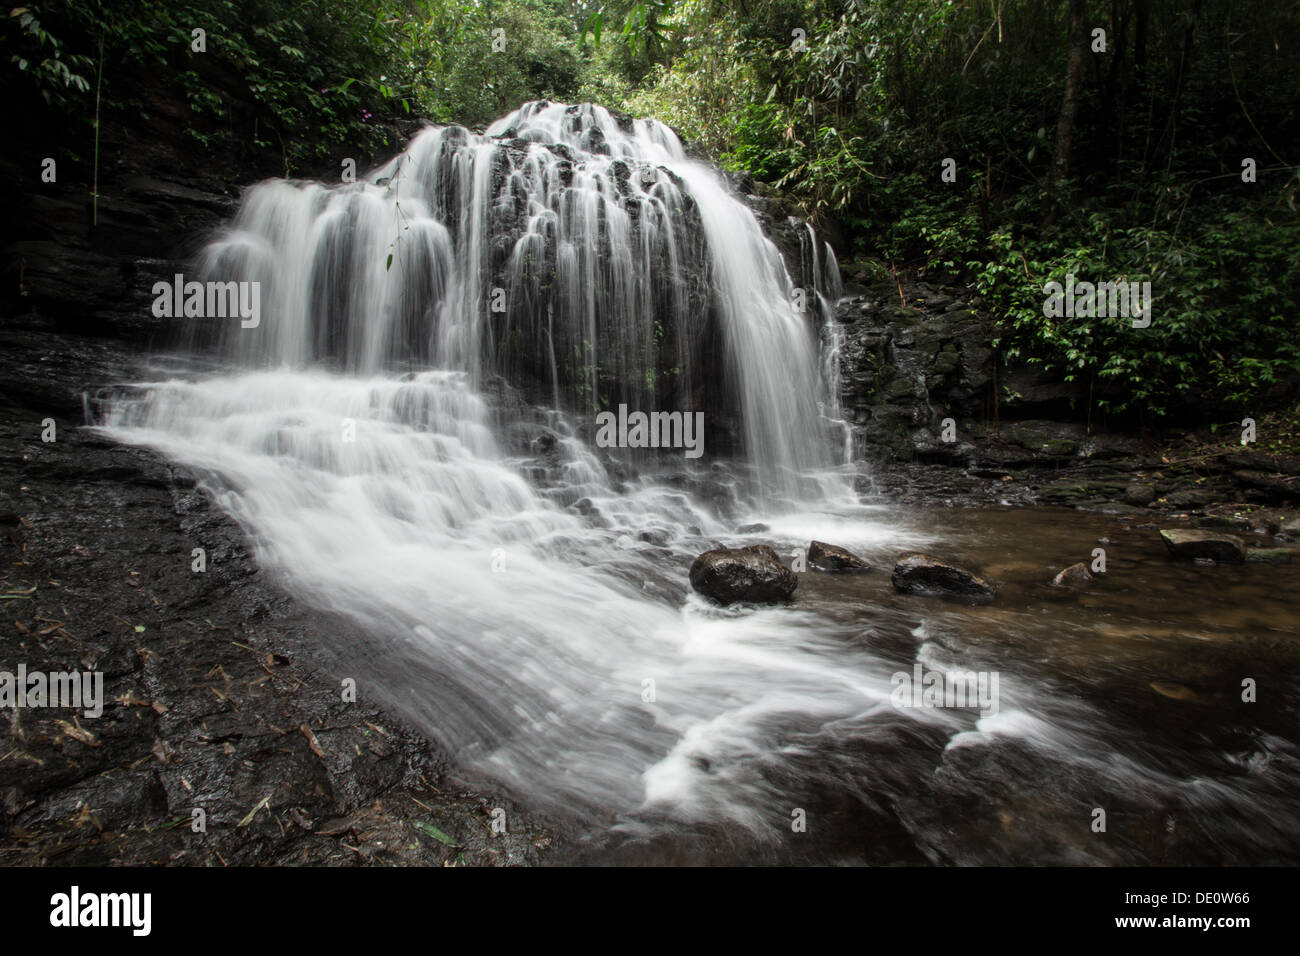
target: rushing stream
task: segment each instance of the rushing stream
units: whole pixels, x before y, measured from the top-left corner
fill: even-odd
[[[651,120],[620,125],[600,109],[531,103],[478,137],[456,127],[424,131],[402,156],[353,185],[271,182],[252,188],[232,226],[203,252],[204,276],[262,282],[263,313],[256,329],[225,323],[216,366],[178,368],[126,390],[103,414],[102,429],[200,470],[218,501],[246,527],[261,561],[305,601],[353,618],[373,639],[363,648],[334,648],[355,666],[359,690],[401,711],[448,749],[458,764],[564,821],[570,859],[705,861],[1246,863],[1300,861],[1296,569],[1173,567],[1148,532],[1117,531],[1113,518],[1041,511],[906,513],[857,494],[834,399],[836,338],[823,306],[838,293],[833,257],[808,235],[806,289],[797,288],[754,216],[710,166],[687,158],[673,133]],[[814,537],[856,550],[881,570],[851,577],[804,573],[791,607],[719,609],[687,588],[689,562],[715,544],[772,543],[787,559]],[[597,395],[608,405],[714,414],[699,463],[674,452],[613,454],[591,442],[590,417]],[[900,551],[929,547],[982,569],[1003,588],[995,605],[974,609],[893,594],[886,570]],[[893,676],[917,667],[998,673],[997,711],[894,707]],[[1091,593],[1061,596],[1040,585],[1110,535],[1109,574]],[[1240,680],[1259,680],[1259,703],[1239,703]],[[1094,808],[1107,809],[1107,833],[1092,832]]]

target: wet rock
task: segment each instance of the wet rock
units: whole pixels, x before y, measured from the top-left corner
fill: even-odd
[[[960,363],[960,356],[955,345],[950,342],[944,345],[932,362],[929,371],[932,376],[941,377],[948,375],[956,370]]]
[[[1255,548],[1246,551],[1246,561],[1254,563],[1268,563],[1273,564],[1290,563],[1295,553],[1292,549],[1284,548]]]
[[[1001,436],[1004,442],[1024,449],[1039,457],[1056,459],[1073,457],[1077,454],[1082,436],[1079,427],[1061,423],[1030,420],[1003,425]]]
[[[1267,493],[1266,497],[1271,500],[1276,499],[1300,499],[1300,482],[1293,477],[1286,477],[1271,475],[1255,471],[1240,470],[1232,473],[1232,477],[1238,484]]]
[[[1248,532],[1253,528],[1249,520],[1223,515],[1209,515],[1197,519],[1193,522],[1196,528],[1211,529],[1219,529],[1235,531]]]
[[[992,601],[995,591],[991,584],[968,570],[922,553],[908,553],[900,557],[892,573],[891,580],[895,589],[901,592],[929,596],[959,597],[977,603],[987,603]]]
[[[1057,574],[1051,582],[1053,587],[1063,588],[1078,587],[1085,587],[1093,581],[1093,576],[1085,563],[1079,562],[1064,569]]]
[[[837,572],[844,571],[863,571],[870,570],[870,564],[844,548],[818,541],[811,541],[808,552],[808,562],[810,566],[823,571]]]
[[[1097,480],[1067,480],[1054,482],[1041,490],[1039,496],[1044,502],[1074,505],[1090,502],[1109,501],[1121,496],[1125,491],[1125,486],[1115,481]]]
[[[754,545],[743,548],[719,548],[701,554],[692,564],[689,575],[693,588],[718,603],[727,605],[738,602],[773,603],[789,601],[797,585],[797,576],[791,571],[783,566],[777,553],[768,545]]]
[[[1245,561],[1245,543],[1237,536],[1220,532],[1188,529],[1161,529],[1160,534],[1166,545],[1175,557],[1190,560],[1201,558],[1207,558],[1220,563],[1241,563]]]
[[[740,526],[735,529],[735,533],[740,534],[750,534],[763,533],[769,531],[770,527],[766,524],[762,523],[753,523]]]
[[[36,866],[53,859],[70,866],[213,865],[353,865],[357,862],[438,866],[463,854],[470,865],[539,861],[523,810],[513,810],[509,834],[475,825],[463,828],[464,851],[399,829],[419,818],[451,832],[480,798],[442,782],[451,760],[436,742],[373,703],[343,703],[336,675],[359,673],[349,647],[365,643],[352,623],[302,604],[259,571],[242,529],[196,486],[196,477],[142,449],[117,445],[60,423],[59,440],[34,449],[29,424],[47,414],[80,413],[82,390],[94,395],[104,382],[140,377],[133,351],[9,323],[0,332],[0,471],[13,495],[0,494],[0,570],[5,592],[33,590],[6,608],[24,636],[23,657],[33,671],[99,670],[105,675],[103,715],[88,721],[80,711],[46,708],[23,711],[19,741],[4,714],[0,718],[0,827],[3,863]],[[298,822],[325,821],[382,804],[383,814],[367,818],[365,840],[347,848]],[[187,824],[194,807],[206,809],[208,831],[199,841]],[[195,545],[207,549],[207,573],[191,573],[189,557]],[[44,622],[67,621],[77,640]],[[322,635],[347,635],[332,648]],[[37,407],[19,404],[41,395]]]
[[[1279,473],[1300,476],[1300,456],[1288,455],[1275,455],[1257,451],[1223,454],[1220,459],[1226,467],[1236,470],[1259,471],[1271,471]]]
[[[1155,500],[1156,494],[1154,485],[1142,482],[1133,482],[1125,489],[1122,500],[1126,504],[1139,507],[1148,505]]]
[[[1188,489],[1171,492],[1166,499],[1169,506],[1174,509],[1186,511],[1201,508],[1212,500],[1212,496],[1205,491],[1198,489]]]

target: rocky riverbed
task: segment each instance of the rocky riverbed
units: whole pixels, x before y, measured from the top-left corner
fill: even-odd
[[[345,693],[349,662],[324,651],[320,633],[343,631],[361,646],[366,638],[342,618],[305,608],[259,571],[243,531],[214,505],[195,477],[143,450],[112,444],[79,427],[96,391],[142,374],[137,357],[113,341],[67,336],[10,322],[4,329],[0,437],[4,449],[0,504],[4,619],[0,670],[103,672],[105,702],[98,719],[69,708],[8,708],[0,717],[0,863],[34,865],[173,864],[188,865],[313,864],[528,865],[544,860],[551,838],[545,824],[489,789],[457,778],[438,743],[414,732],[358,685],[354,700]],[[195,548],[203,549],[205,570],[195,571]]]
[[[575,849],[564,829],[460,772],[436,742],[358,686],[354,702],[344,694],[352,663],[338,648],[366,649],[367,636],[345,618],[303,605],[258,567],[255,545],[206,493],[200,478],[144,450],[113,444],[80,427],[95,414],[101,391],[154,376],[141,361],[171,333],[150,316],[148,276],[170,275],[233,208],[239,186],[269,172],[225,162],[197,169],[175,129],[171,141],[109,128],[96,227],[90,230],[84,182],[25,190],[4,235],[10,268],[0,336],[0,442],[5,450],[0,496],[5,610],[2,669],[102,671],[107,701],[98,719],[59,708],[0,711],[0,862],[8,864],[534,864],[556,859],[645,861],[645,847]],[[1300,535],[1300,461],[1288,455],[1090,425],[1079,413],[1089,396],[1024,368],[998,368],[990,345],[991,320],[978,296],[954,283],[887,275],[878,263],[846,264],[847,295],[838,305],[841,415],[851,429],[853,456],[870,464],[858,487],[934,532],[937,552],[991,579],[998,596],[981,611],[901,594],[889,582],[903,548],[853,549],[877,570],[854,574],[802,573],[791,605],[839,622],[847,636],[876,625],[883,645],[911,653],[921,606],[949,627],[955,651],[1012,644],[1011,666],[1052,659],[1052,677],[1117,690],[1130,717],[1114,740],[1150,726],[1167,733],[1160,759],[1176,763],[1192,747],[1193,719],[1155,708],[1217,706],[1224,752],[1250,754],[1216,674],[1261,673],[1293,661],[1288,613],[1274,605],[1296,569],[1175,562],[1158,531],[1197,530],[1241,538],[1246,565],[1289,561]],[[847,854],[857,826],[872,862],[1005,862],[985,836],[963,824],[971,793],[959,789],[894,815],[872,811],[847,830],[821,831],[810,863]],[[1157,838],[1168,806],[1189,806],[1184,797],[1161,797],[1138,814],[1147,861],[1252,862],[1247,827],[1220,857]],[[1104,578],[1068,594],[1048,583],[1104,538],[1123,543]],[[1025,609],[1070,625],[1069,602],[1087,609],[1106,655],[1023,625]],[[778,196],[750,198],[798,277],[802,230]],[[934,734],[919,758],[909,738],[889,758],[930,780],[947,740]],[[1210,631],[1224,649],[1188,657],[1186,642],[1219,597],[1230,605]],[[703,850],[678,840],[652,860],[715,861],[732,838],[724,832]],[[918,818],[969,838],[960,853],[914,838]],[[1263,731],[1285,739],[1294,714],[1275,698],[1261,710]],[[29,180],[40,155],[18,153],[4,163],[12,181]],[[1034,794],[1013,793],[993,813],[1042,813]],[[756,528],[726,545],[787,544]],[[1168,621],[1150,617],[1148,586],[1157,587]],[[842,793],[828,782],[813,798],[839,809]],[[880,808],[908,801],[881,789]],[[1027,839],[1013,854],[1041,861]],[[675,570],[684,595],[690,561]],[[1039,767],[1007,764],[1031,777]],[[1212,835],[1209,817],[1192,821]]]

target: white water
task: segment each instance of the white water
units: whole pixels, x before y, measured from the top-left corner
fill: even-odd
[[[683,591],[690,560],[746,520],[766,520],[785,551],[818,535],[849,547],[917,544],[875,520],[826,468],[832,458],[815,328],[792,304],[792,280],[752,214],[707,166],[686,159],[670,130],[645,120],[624,131],[601,110],[533,104],[494,125],[532,144],[513,147],[457,129],[429,130],[404,155],[355,186],[267,182],[251,191],[231,228],[202,257],[207,275],[263,281],[264,314],[258,330],[229,329],[224,346],[237,367],[227,373],[143,384],[109,409],[102,427],[119,440],[148,445],[203,472],[218,499],[248,530],[262,564],[280,574],[299,598],[347,614],[375,638],[356,675],[361,691],[411,715],[464,766],[488,773],[535,803],[624,814],[650,810],[688,820],[730,820],[762,832],[788,819],[781,788],[764,769],[788,759],[791,727],[807,736],[889,710],[888,668],[860,647],[821,631],[813,613],[789,608],[722,611]],[[495,376],[513,377],[525,365],[545,382],[555,405],[580,406],[602,385],[596,367],[616,370],[613,399],[654,403],[665,394],[637,384],[637,374],[654,363],[658,326],[682,375],[671,396],[687,403],[702,374],[721,375],[740,416],[745,460],[703,476],[736,496],[722,511],[651,475],[620,485],[556,410],[532,410],[556,431],[558,464],[537,487],[524,477],[531,463],[483,391]],[[712,324],[725,346],[725,362],[710,367],[698,342]],[[507,323],[495,326],[488,304],[499,275],[508,290]],[[835,275],[812,239],[812,276]],[[568,506],[581,498],[600,514],[596,521]],[[689,288],[693,276],[709,279],[703,301]],[[733,475],[758,473],[762,496]],[[536,274],[540,262],[550,270],[546,296]],[[580,368],[558,360],[579,349]],[[821,280],[814,294],[835,295]]]
[[[840,638],[820,637],[814,616],[787,608],[740,612],[719,610],[698,599],[664,601],[656,582],[683,580],[691,558],[715,538],[738,540],[724,523],[680,492],[650,484],[618,494],[581,444],[568,439],[565,496],[587,495],[613,524],[599,529],[530,487],[497,442],[487,406],[467,389],[465,373],[424,372],[407,379],[282,370],[146,384],[141,398],[119,402],[106,424],[110,435],[147,445],[212,475],[219,502],[248,528],[264,565],[282,572],[295,595],[353,617],[385,648],[357,676],[362,694],[377,694],[414,716],[467,767],[482,769],[537,801],[625,812],[648,806],[693,819],[732,819],[760,829],[780,796],[754,772],[754,762],[776,758],[777,733],[788,720],[830,722],[860,718],[889,703],[888,672]],[[769,540],[802,540],[834,523],[839,539],[857,547],[896,536],[864,514],[857,520],[793,514],[778,519]],[[636,541],[636,531],[657,528],[668,536],[666,549]],[[355,421],[355,442],[341,440],[341,422]],[[699,760],[731,768],[721,775],[701,771]],[[646,701],[646,680],[655,681],[655,701]]]

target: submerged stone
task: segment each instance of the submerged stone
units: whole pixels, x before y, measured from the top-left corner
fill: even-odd
[[[1085,587],[1093,581],[1093,576],[1085,563],[1079,562],[1064,569],[1057,574],[1051,582],[1053,587],[1063,588],[1074,587]]]
[[[1246,561],[1254,563],[1270,563],[1274,564],[1291,562],[1295,553],[1291,548],[1256,548],[1246,551]]]
[[[990,603],[996,592],[991,584],[969,570],[922,553],[909,553],[901,555],[891,575],[892,586],[900,592],[927,596],[956,597],[976,603]]]

